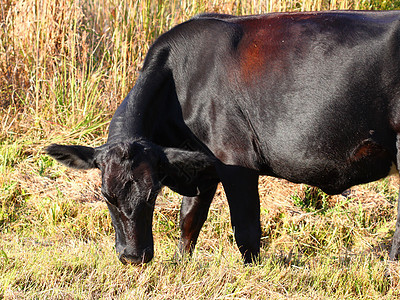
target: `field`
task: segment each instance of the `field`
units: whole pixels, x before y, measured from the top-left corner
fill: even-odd
[[[177,248],[180,196],[165,188],[157,199],[154,221],[155,257],[151,263],[141,266],[123,266],[114,251],[114,232],[106,206],[100,194],[100,177],[97,170],[78,171],[65,168],[44,154],[44,147],[53,142],[97,146],[105,142],[108,125],[114,111],[134,84],[147,50],[156,37],[173,26],[201,12],[217,12],[235,14],[250,14],[274,11],[297,11],[339,9],[399,9],[400,1],[280,0],[263,1],[205,0],[192,1],[64,0],[3,0],[0,4],[0,299],[311,299],[395,299],[400,297],[400,264],[389,261],[387,254],[394,230],[399,181],[397,176],[353,188],[344,196],[328,196],[315,188],[261,176],[259,188],[261,197],[262,239],[261,262],[256,265],[244,266],[233,238],[228,208],[223,189],[219,187],[193,257],[181,260],[173,258]]]

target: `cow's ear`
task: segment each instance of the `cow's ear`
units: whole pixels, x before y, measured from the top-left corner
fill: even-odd
[[[63,145],[53,144],[45,148],[45,152],[49,155],[54,158],[61,163],[69,167],[77,169],[89,169],[96,168],[94,157],[95,149],[90,147],[81,146],[73,145]]]
[[[164,148],[164,153],[167,160],[167,167],[171,169],[170,171],[179,173],[181,172],[194,174],[202,171],[214,166],[215,159],[201,152],[195,151],[191,151],[183,150],[175,148]]]
[[[197,193],[197,186],[199,183],[199,179],[206,179],[212,177],[215,172],[215,158],[198,151],[190,151],[173,148],[164,148],[163,151],[164,156],[161,163],[161,170],[165,177],[160,181],[165,185],[169,187],[175,191],[184,195],[193,195]]]

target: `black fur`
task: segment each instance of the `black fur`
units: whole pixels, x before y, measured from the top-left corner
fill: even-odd
[[[61,162],[68,167],[79,169],[90,169],[95,167],[94,160],[94,149],[89,147],[81,146],[69,145],[71,146],[53,144],[45,148],[45,152],[52,157]]]

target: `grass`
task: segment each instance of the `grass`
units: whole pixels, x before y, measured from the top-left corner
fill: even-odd
[[[104,143],[110,118],[118,105],[133,85],[149,45],[163,32],[198,13],[207,11],[236,14],[262,13],[270,11],[340,9],[400,9],[400,1],[328,1],[324,0],[284,1],[221,1],[174,1],[116,1],[40,0],[34,1],[4,0],[0,5],[0,299],[246,299],[343,299],[392,299],[400,297],[400,265],[389,261],[387,254],[394,228],[398,190],[398,177],[393,177],[351,189],[346,196],[328,196],[313,188],[272,178],[260,177],[262,236],[261,260],[259,265],[243,266],[234,239],[223,189],[219,188],[192,259],[179,261],[173,258],[177,246],[180,196],[165,188],[159,196],[154,216],[155,257],[151,263],[140,267],[122,265],[115,256],[113,230],[107,208],[100,195],[100,178],[97,170],[82,172],[65,168],[43,154],[43,147],[53,142],[96,146]]]

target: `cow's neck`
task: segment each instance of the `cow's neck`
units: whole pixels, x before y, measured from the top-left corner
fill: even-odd
[[[130,140],[145,139],[164,147],[193,148],[199,148],[199,143],[191,131],[185,124],[182,117],[181,107],[176,94],[175,87],[172,77],[164,77],[160,79],[155,76],[152,81],[149,81],[150,76],[145,77],[142,73],[135,86],[118,108],[112,119],[109,129],[108,143],[112,143]]]

